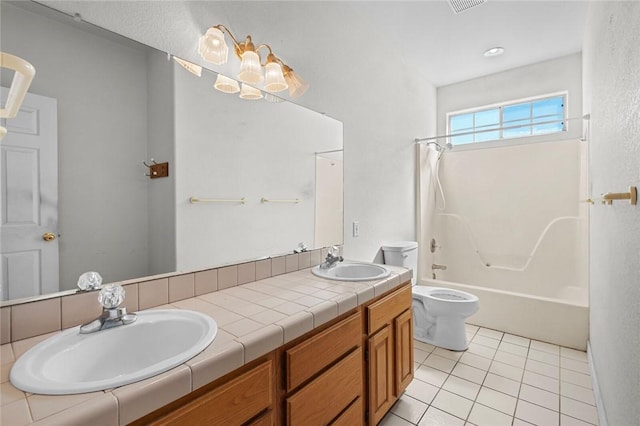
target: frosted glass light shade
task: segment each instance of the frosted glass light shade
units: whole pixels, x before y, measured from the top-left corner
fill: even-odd
[[[245,51],[241,56],[242,61],[238,75],[239,80],[245,83],[252,84],[257,84],[262,82],[264,78],[261,67],[259,55],[253,51]]]
[[[309,84],[306,82],[297,74],[293,70],[289,70],[285,76],[285,80],[288,84],[289,92],[290,96],[295,98],[303,95],[309,88]]]
[[[288,87],[283,74],[282,68],[279,64],[274,62],[271,62],[266,64],[265,71],[265,83],[264,87],[266,91],[273,92],[279,92],[287,89]]]
[[[262,99],[263,95],[261,91],[247,84],[242,83],[241,89],[239,97],[243,99],[250,100],[255,100]]]
[[[214,84],[214,88],[222,92],[227,93],[236,93],[240,91],[239,85],[237,81],[223,75],[218,74],[217,78]]]
[[[227,61],[229,49],[225,41],[223,32],[217,28],[212,27],[208,29],[206,33],[200,38],[198,52],[204,60],[219,65],[225,64]]]

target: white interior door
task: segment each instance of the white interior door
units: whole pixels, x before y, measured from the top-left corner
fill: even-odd
[[[8,131],[5,137],[0,141],[1,153],[0,176],[1,199],[0,244],[1,258],[0,271],[1,287],[0,300],[16,299],[59,291],[58,234],[57,110],[57,103],[55,99],[31,94],[27,94],[19,113],[15,118],[3,120],[2,124]],[[1,97],[5,100],[9,89],[1,87]]]

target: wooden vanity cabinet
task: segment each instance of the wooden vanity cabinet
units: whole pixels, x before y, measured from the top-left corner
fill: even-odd
[[[197,391],[133,423],[137,425],[149,425],[158,426],[173,425],[177,426],[192,425],[235,425],[270,426],[276,424],[273,411],[275,400],[275,372],[273,356],[257,365],[238,375],[232,374],[230,379],[220,384],[214,381],[214,386],[202,391]]]
[[[366,355],[368,395],[367,421],[368,425],[375,425],[381,420],[408,385],[413,378],[413,331],[411,285],[406,285],[367,306],[365,310],[366,314],[368,339],[366,344],[367,350]]]
[[[361,347],[362,337],[362,314],[358,311],[326,329],[284,350],[284,381],[286,390],[284,396],[284,414],[286,426],[308,426],[334,424],[358,425],[363,423],[364,412],[362,408],[363,382],[363,352]]]

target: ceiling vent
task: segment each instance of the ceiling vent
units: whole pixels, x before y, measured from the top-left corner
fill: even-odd
[[[467,10],[473,7],[483,4],[487,0],[449,0],[450,5],[454,13],[458,14]]]

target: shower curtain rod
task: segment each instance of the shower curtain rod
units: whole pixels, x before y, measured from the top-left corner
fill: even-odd
[[[421,138],[415,138],[414,141],[416,143],[422,143],[426,141],[433,141],[438,139],[442,139],[461,136],[471,135],[479,133],[492,132],[506,130],[516,129],[524,127],[530,127],[533,125],[531,124],[526,124],[511,126],[489,129],[466,132],[453,134],[447,134],[438,136]],[[532,123],[538,125],[543,124],[553,124],[555,123],[581,119],[584,120],[590,120],[590,114],[586,114],[580,117],[565,118],[562,120],[556,120],[534,123]]]

